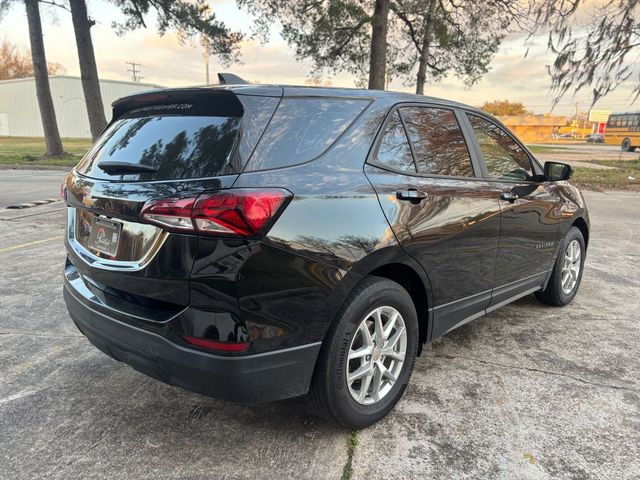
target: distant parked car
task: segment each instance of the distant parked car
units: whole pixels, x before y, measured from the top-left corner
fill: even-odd
[[[569,133],[567,133],[559,135],[559,138],[568,139],[569,139],[573,138],[573,134]]]
[[[238,85],[229,87],[164,90],[130,96],[114,103],[112,122],[88,154],[67,177],[62,189],[68,208],[64,294],[71,317],[91,342],[104,352],[159,380],[204,394],[234,401],[271,401],[309,393],[319,412],[351,429],[370,425],[385,416],[402,396],[423,344],[532,292],[543,302],[560,307],[573,301],[581,281],[589,233],[589,219],[582,195],[568,180],[573,168],[557,162],[539,163],[515,136],[492,117],[469,106],[424,96],[361,90]],[[533,311],[522,322],[536,323]],[[560,313],[555,328],[563,328]]]
[[[587,144],[588,143],[604,143],[604,136],[601,134],[591,134],[586,137]]]

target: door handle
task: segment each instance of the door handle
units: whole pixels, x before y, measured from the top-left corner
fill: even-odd
[[[512,203],[520,197],[515,193],[513,192],[503,192],[499,195],[501,199],[509,202]]]
[[[406,201],[410,201],[411,203],[418,204],[423,200],[428,197],[428,194],[419,190],[412,188],[406,190],[397,190],[396,195],[397,199]]]

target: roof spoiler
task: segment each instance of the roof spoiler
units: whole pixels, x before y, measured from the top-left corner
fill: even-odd
[[[229,73],[219,73],[217,74],[219,81],[220,85],[247,85],[250,83],[236,75]]]
[[[244,107],[232,90],[220,89],[188,88],[168,89],[142,92],[119,99],[112,103],[113,111],[112,122],[126,114],[151,115],[175,114],[192,115],[243,117]]]

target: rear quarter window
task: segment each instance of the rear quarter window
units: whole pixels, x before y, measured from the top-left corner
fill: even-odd
[[[246,167],[244,171],[252,171],[279,168],[308,162],[324,153],[353,122],[369,104],[368,100],[329,98],[292,98],[283,98]]]

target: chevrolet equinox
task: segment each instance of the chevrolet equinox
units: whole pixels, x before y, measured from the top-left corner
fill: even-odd
[[[568,182],[573,169],[561,163],[547,162],[543,166],[497,119],[466,105],[418,95],[362,90],[279,86],[225,85],[218,87],[162,90],[137,94],[114,102],[111,124],[65,180],[61,190],[68,206],[64,294],[70,316],[84,335],[101,351],[163,382],[214,397],[241,402],[271,401],[308,394],[320,414],[350,428],[366,427],[384,417],[401,398],[423,344],[529,293],[551,306],[571,303],[580,284],[589,236],[589,219],[582,194]]]

